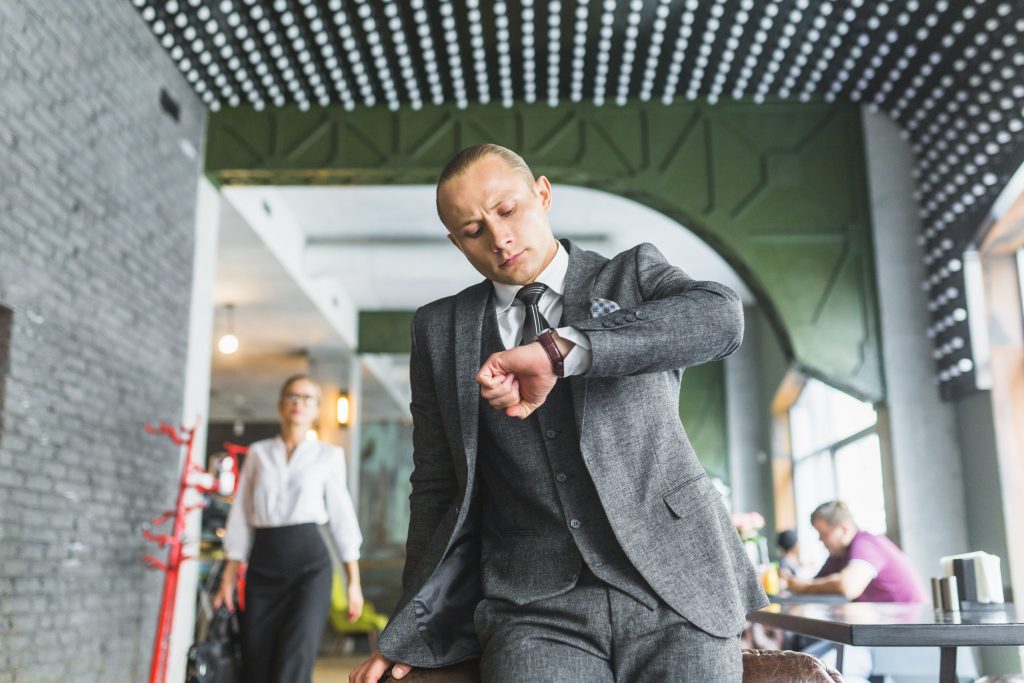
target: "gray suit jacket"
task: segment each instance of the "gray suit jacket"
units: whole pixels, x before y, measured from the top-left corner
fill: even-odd
[[[739,635],[747,612],[764,606],[767,601],[720,498],[695,455],[679,419],[678,402],[682,368],[726,357],[740,346],[743,328],[742,305],[735,293],[721,284],[694,280],[665,260],[655,247],[646,243],[610,259],[563,242],[569,253],[562,324],[587,332],[592,346],[592,368],[587,375],[567,378],[571,389],[582,454],[617,539],[629,559],[665,603],[706,632],[721,637]],[[413,320],[411,367],[414,456],[410,518],[402,597],[379,645],[387,658],[427,668],[446,665],[479,654],[471,619],[479,596],[479,557],[474,496],[480,401],[475,375],[480,365],[481,331],[491,286],[486,280],[457,294],[419,308]],[[591,296],[616,301],[622,309],[599,319],[590,316]]]

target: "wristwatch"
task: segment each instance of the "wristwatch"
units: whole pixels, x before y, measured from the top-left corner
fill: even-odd
[[[549,328],[538,335],[536,339],[539,342],[551,361],[553,372],[558,377],[564,377],[564,358],[554,338],[554,331]]]

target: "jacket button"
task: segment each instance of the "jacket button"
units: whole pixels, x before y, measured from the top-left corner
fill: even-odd
[[[571,528],[575,529],[579,529],[582,525],[581,521],[577,519],[572,519],[569,524]]]
[[[638,319],[642,319],[646,317],[646,313],[645,312],[641,310],[637,310],[635,313],[636,318]]]
[[[601,324],[606,328],[610,328],[614,326],[614,324],[610,321],[605,321]]]
[[[547,429],[545,432],[545,436],[549,439],[554,439],[557,435],[557,431],[553,429]]]
[[[569,476],[564,473],[558,473],[556,476],[556,480],[561,483],[563,483],[567,481],[568,477]]]
[[[637,316],[633,313],[628,313],[630,314],[626,314],[625,319],[629,322],[633,322],[637,320]]]
[[[617,324],[621,324],[625,322],[625,318],[622,316],[616,316],[618,317],[614,318],[614,323]]]

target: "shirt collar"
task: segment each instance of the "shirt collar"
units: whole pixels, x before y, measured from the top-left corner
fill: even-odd
[[[552,260],[536,279],[536,281],[544,284],[558,296],[563,296],[564,283],[569,263],[568,254],[560,242],[556,241],[556,252]],[[492,281],[495,294],[495,305],[497,313],[503,313],[514,304],[516,293],[525,285],[511,285]]]

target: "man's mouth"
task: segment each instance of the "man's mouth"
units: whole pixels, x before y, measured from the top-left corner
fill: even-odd
[[[500,264],[500,267],[508,267],[515,264],[519,259],[525,251],[525,249],[522,251],[517,253],[510,257]]]

